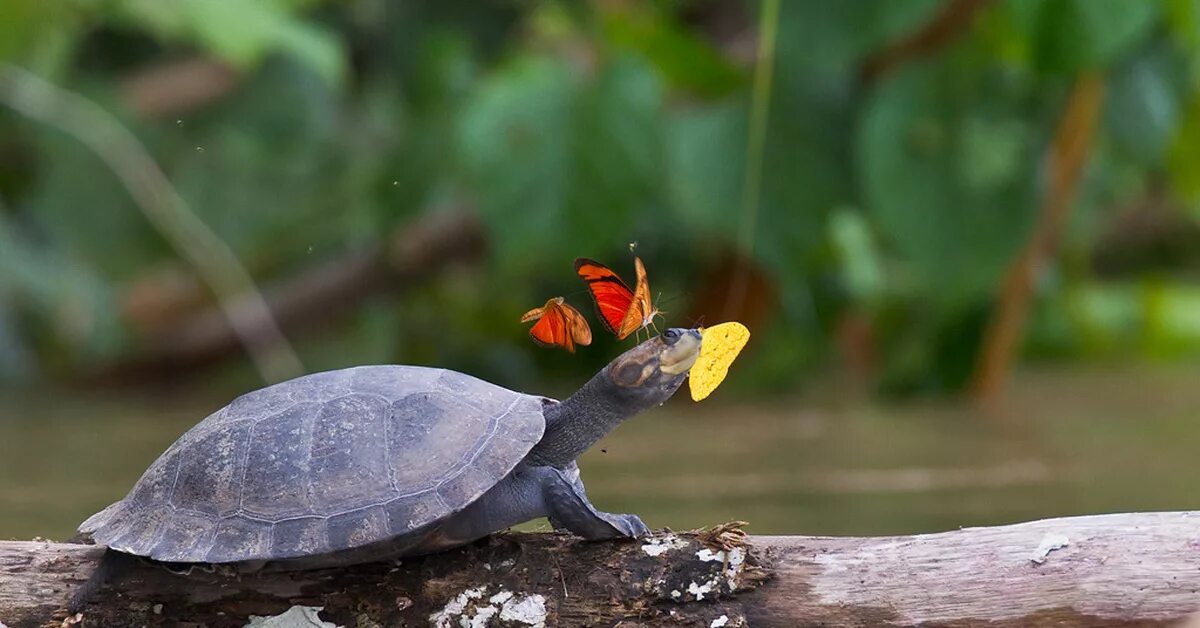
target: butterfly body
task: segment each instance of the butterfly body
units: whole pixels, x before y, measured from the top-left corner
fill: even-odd
[[[573,354],[576,345],[587,346],[593,341],[590,327],[582,314],[576,309],[564,301],[563,297],[555,297],[550,299],[541,307],[530,310],[521,317],[520,322],[536,321],[529,331],[530,337],[538,344],[544,346],[560,346]]]
[[[652,304],[646,271],[640,258],[635,257],[636,283],[633,290],[608,266],[587,258],[577,258],[575,262],[576,272],[587,284],[596,306],[597,312],[602,324],[621,341],[639,330],[652,325],[654,317],[660,313]]]

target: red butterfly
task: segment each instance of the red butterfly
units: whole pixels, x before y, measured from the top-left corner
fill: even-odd
[[[541,346],[560,346],[573,353],[576,345],[588,346],[592,340],[591,328],[582,314],[576,309],[564,301],[563,297],[556,297],[549,300],[541,307],[526,312],[520,319],[522,323],[534,320],[538,321],[529,329],[530,337]]]
[[[576,258],[575,263],[576,272],[587,284],[592,295],[601,321],[608,330],[616,335],[619,340],[623,340],[635,332],[652,324],[654,317],[661,313],[653,307],[645,269],[641,259],[635,256],[636,286],[633,290],[610,268],[598,262],[585,258]]]

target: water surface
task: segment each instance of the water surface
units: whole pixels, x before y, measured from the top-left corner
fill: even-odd
[[[754,533],[887,534],[933,531],[1082,513],[1200,508],[1200,386],[1194,385],[1200,370],[1025,373],[1016,383],[1003,410],[984,415],[948,401],[898,404],[820,402],[800,398],[736,404],[721,403],[721,394],[698,406],[684,398],[626,423],[582,458],[583,475],[594,504],[612,512],[638,512],[653,527],[687,529],[734,519],[748,520]],[[0,538],[67,538],[82,519],[123,495],[149,463],[186,429],[226,400],[36,391],[0,396]]]

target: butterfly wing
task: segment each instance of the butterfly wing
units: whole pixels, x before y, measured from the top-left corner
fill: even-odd
[[[633,294],[631,305],[622,324],[621,330],[623,338],[649,324],[650,320],[657,312],[653,307],[651,299],[651,294],[644,265],[640,257],[635,257],[635,268],[637,281]]]
[[[703,329],[700,354],[690,370],[689,379],[689,390],[694,401],[701,401],[711,394],[725,378],[731,365],[750,338],[750,331],[739,322],[727,322]]]
[[[576,309],[565,303],[560,296],[548,301],[543,307],[531,310],[522,317],[523,322],[536,319],[536,323],[531,327],[529,332],[532,339],[541,346],[560,346],[573,353],[576,345],[587,345],[591,343],[591,332],[586,320]]]
[[[576,345],[586,346],[591,344],[592,340],[592,335],[590,327],[584,315],[571,305],[562,302],[559,308],[565,324],[568,334]]]
[[[617,335],[618,339],[625,339],[633,330],[624,330],[624,322],[634,300],[634,293],[620,277],[607,266],[586,258],[577,258],[575,262],[575,271],[587,284],[596,306],[598,315],[605,328]]]
[[[539,345],[548,347],[561,346],[570,352],[574,352],[574,345],[571,335],[567,332],[567,328],[560,311],[556,308],[544,308],[543,314],[529,330],[530,337]]]
[[[542,307],[534,308],[524,313],[520,319],[520,322],[523,323],[539,319],[543,316],[546,310],[545,306]]]

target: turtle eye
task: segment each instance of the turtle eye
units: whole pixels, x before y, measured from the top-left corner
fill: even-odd
[[[668,328],[663,334],[664,338],[668,340],[674,340],[679,337],[679,332],[673,328]]]

